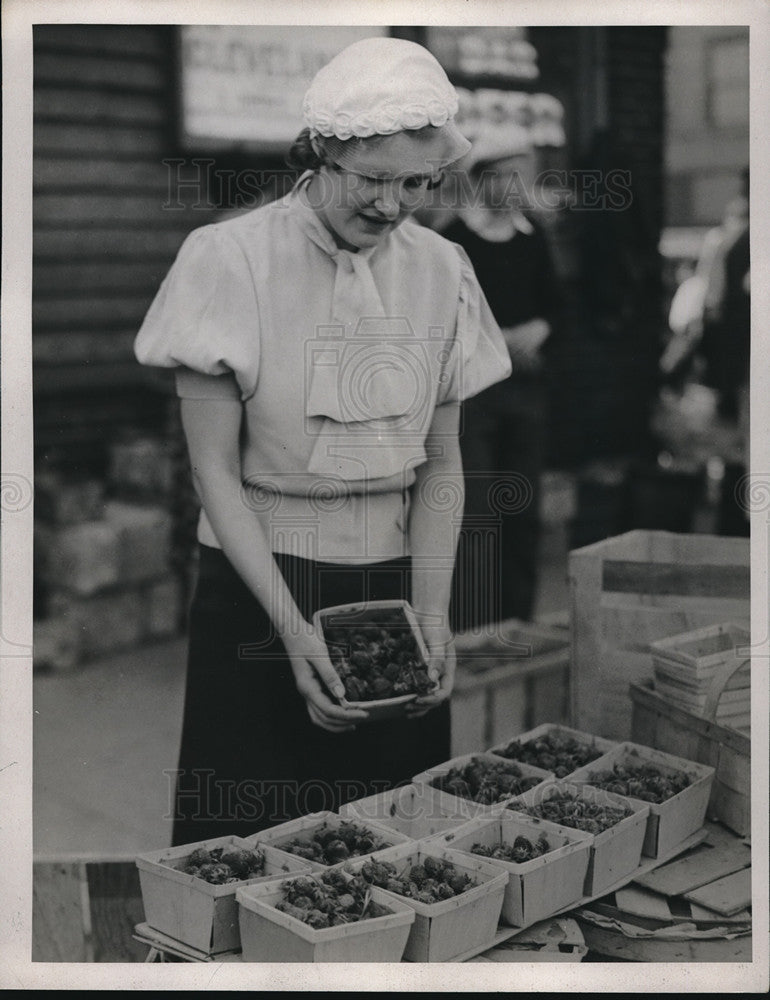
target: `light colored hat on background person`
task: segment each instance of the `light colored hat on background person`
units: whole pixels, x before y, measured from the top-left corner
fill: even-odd
[[[435,169],[456,161],[468,152],[471,144],[461,133],[454,120],[458,107],[458,96],[441,65],[427,49],[413,42],[389,37],[372,37],[353,43],[337,55],[316,74],[303,99],[303,117],[312,138],[323,137],[337,163],[344,168],[346,159],[358,159],[363,144],[347,141],[407,133],[403,146],[407,161],[403,169],[423,168],[427,162]]]
[[[482,165],[491,164],[517,156],[526,156],[532,154],[534,147],[530,131],[526,127],[511,123],[502,123],[498,126],[485,126],[474,138],[472,148],[462,160],[460,166],[469,171]]]

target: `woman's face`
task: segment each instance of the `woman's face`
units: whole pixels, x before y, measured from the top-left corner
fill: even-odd
[[[501,211],[524,210],[532,207],[531,202],[536,172],[536,161],[534,153],[522,153],[487,165],[481,172],[481,200],[485,207]]]
[[[307,191],[311,203],[340,246],[354,250],[371,248],[396,228],[424,202],[431,182],[439,172],[431,169],[430,162],[422,162],[413,155],[404,155],[409,140],[401,133],[385,137],[353,158],[348,157],[344,168],[332,162],[322,167],[314,179],[312,191]]]

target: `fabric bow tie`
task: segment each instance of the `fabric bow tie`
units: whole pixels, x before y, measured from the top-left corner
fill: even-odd
[[[314,331],[313,346],[307,354],[310,365],[306,406],[306,417],[326,417],[309,462],[309,471],[356,480],[392,476],[425,459],[422,443],[418,444],[409,414],[420,415],[429,398],[429,372],[415,335],[404,317],[388,317],[369,263],[375,249],[352,252],[339,248],[329,232],[310,207],[301,202],[306,233],[335,263],[335,275],[329,326]]]

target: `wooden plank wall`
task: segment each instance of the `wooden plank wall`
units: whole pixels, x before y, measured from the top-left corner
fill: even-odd
[[[132,933],[136,925],[144,921],[144,911],[137,869],[133,861],[117,862],[62,861],[58,862],[34,862],[33,868],[32,962],[144,962],[148,948],[133,940]]]
[[[152,411],[156,393],[146,393],[147,373],[133,359],[132,342],[148,306],[187,231],[210,220],[203,211],[168,210],[169,169],[162,160],[179,155],[174,118],[174,28],[159,26],[103,25],[41,25],[34,28],[33,298],[32,305],[36,444],[43,453],[90,454],[95,460],[119,427],[159,423],[159,412]]]

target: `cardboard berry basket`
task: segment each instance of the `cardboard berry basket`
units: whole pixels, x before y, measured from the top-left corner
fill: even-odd
[[[503,764],[506,770],[517,769],[523,780],[537,779],[537,784],[554,780],[552,773],[542,769],[501,758],[489,753],[471,753],[450,759],[414,776],[411,782],[424,788],[427,794],[433,797],[437,808],[440,812],[452,818],[468,819],[481,815],[489,815],[502,809],[506,803],[521,793],[515,792],[499,801],[491,803],[478,802],[472,799],[442,790],[435,785],[435,781],[446,776],[452,768],[461,768],[476,759],[496,765]]]
[[[517,736],[513,736],[486,751],[512,761],[518,759],[511,755],[511,744],[517,744],[533,752],[538,741],[560,738],[564,740],[574,740],[579,746],[594,755],[594,759],[617,746],[618,742],[555,723],[545,723]],[[557,779],[566,778],[577,768],[560,771],[557,764],[549,766],[538,761],[535,765],[551,771]]]
[[[462,817],[444,815],[436,798],[426,790],[425,786],[412,783],[348,803],[339,808],[339,814],[350,819],[362,819],[387,829],[395,830],[416,841],[455,829],[465,821]]]
[[[382,890],[372,887],[370,899],[388,908],[390,913],[328,928],[314,928],[293,916],[275,908],[283,896],[284,882],[241,888],[237,894],[243,962],[400,962],[415,916],[412,909]]]
[[[501,914],[501,921],[512,926],[523,927],[543,920],[582,898],[590,857],[593,838],[590,834],[506,810],[494,817],[478,817],[432,840],[431,845],[444,846],[500,865],[509,873]],[[534,844],[542,836],[546,837],[550,850],[539,856],[520,863],[499,858],[491,859],[474,853],[472,849],[477,843],[489,848],[502,843],[511,847],[520,836]]]
[[[414,638],[423,664],[427,665],[429,657],[428,650],[415,614],[410,604],[402,600],[382,600],[345,605],[332,606],[318,610],[313,616],[313,624],[325,637],[328,628],[337,627],[349,628],[366,625],[374,625],[386,628],[391,627],[398,631],[408,630]],[[417,693],[408,693],[392,697],[369,700],[340,699],[340,704],[348,707],[366,710],[371,721],[403,715],[404,706],[418,697]],[[433,689],[437,687],[434,682]]]
[[[382,890],[391,898],[402,901],[415,911],[415,921],[411,928],[403,957],[406,962],[436,962],[449,961],[466,952],[492,944],[497,932],[508,875],[498,864],[426,842],[410,842],[381,852],[371,858],[350,862],[345,870],[359,872],[367,861],[386,861],[394,865],[399,876],[411,869],[413,865],[420,864],[428,857],[450,861],[459,872],[472,878],[477,884],[459,895],[434,903],[425,903],[386,889]]]
[[[592,834],[591,853],[583,895],[596,896],[639,868],[649,809],[648,803],[638,803],[588,785],[564,780],[532,788],[507,805],[507,809],[531,815],[538,815],[530,812],[555,795],[566,791],[572,796],[585,801],[590,806],[609,806],[626,810],[629,814],[607,829]],[[570,826],[564,819],[559,825]]]
[[[278,880],[289,874],[310,873],[311,867],[301,859],[263,845],[257,847],[236,836],[225,836],[140,855],[134,860],[138,870],[146,923],[156,930],[199,951],[210,954],[239,950],[240,946],[236,891],[239,887]],[[243,881],[221,884],[212,884],[203,879],[180,870],[196,848],[212,849],[227,846],[263,851],[265,858],[265,873]]]
[[[715,772],[713,767],[689,761],[655,749],[625,741],[601,757],[573,773],[569,780],[593,784],[592,778],[602,772],[612,771],[615,764],[631,772],[645,765],[652,766],[665,776],[683,773],[689,780],[689,785],[680,792],[660,803],[651,802],[615,788],[610,790],[639,805],[649,805],[649,812],[642,850],[643,855],[654,858],[666,856],[682,841],[703,827]]]
[[[410,838],[397,830],[382,827],[363,818],[342,816],[327,810],[312,813],[245,838],[249,845],[270,845],[293,857],[301,857],[290,852],[289,844],[296,840],[309,845],[315,833],[325,829],[339,829],[341,825],[351,823],[370,832],[375,843],[373,849],[364,855],[353,855],[354,858],[368,856],[373,853],[395,845],[410,842]],[[312,871],[319,872],[339,867],[350,858],[342,858],[330,866],[316,860],[302,858]]]

